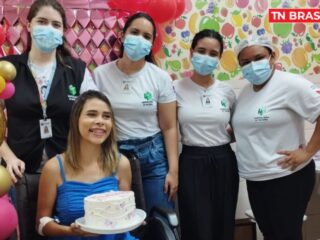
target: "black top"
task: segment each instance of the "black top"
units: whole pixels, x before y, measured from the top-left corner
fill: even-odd
[[[83,61],[69,57],[63,58],[63,65],[57,56],[57,65],[48,97],[47,102],[47,114],[52,123],[52,131],[53,137],[46,139],[41,139],[40,132],[39,120],[43,118],[43,114],[36,82],[27,64],[29,54],[25,53],[21,55],[12,55],[0,59],[9,61],[14,64],[17,70],[17,76],[12,82],[15,86],[15,92],[14,96],[5,101],[8,119],[7,124],[8,131],[7,140],[8,145],[17,156],[26,163],[26,173],[35,173],[39,167],[42,160],[43,149],[45,148],[49,158],[64,151],[66,147],[70,112],[75,99],[79,94],[82,81],[83,81],[86,66]]]

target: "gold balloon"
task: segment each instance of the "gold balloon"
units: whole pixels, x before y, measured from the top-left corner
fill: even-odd
[[[6,128],[6,119],[3,107],[3,105],[0,101],[0,145],[1,145],[5,138]]]
[[[1,197],[6,194],[9,190],[12,183],[10,175],[6,168],[2,166],[0,166],[0,197]]]
[[[16,70],[15,66],[11,63],[7,61],[0,61],[0,76],[1,76],[8,81],[10,80],[10,81],[14,79],[16,76]]]
[[[5,79],[0,75],[0,93],[5,89],[6,83]]]

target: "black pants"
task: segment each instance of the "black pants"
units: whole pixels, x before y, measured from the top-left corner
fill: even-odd
[[[253,213],[265,240],[302,240],[302,231],[303,217],[304,215],[315,184],[315,165],[313,160],[309,164],[302,169],[288,176],[266,181],[247,181],[247,186],[249,198]]]
[[[179,167],[179,190],[178,195],[182,240],[233,240],[234,230],[235,214],[238,192],[239,180],[236,157],[229,144],[221,146],[213,147],[194,147],[184,146],[180,156]]]
[[[26,174],[20,179],[19,179],[17,184],[15,184],[14,191],[12,191],[15,196],[13,196],[17,210],[19,221],[20,240],[42,240],[47,238],[42,237],[38,235],[35,227],[37,207],[38,189],[40,174]]]

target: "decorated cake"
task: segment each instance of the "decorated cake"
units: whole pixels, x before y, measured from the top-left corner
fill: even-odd
[[[85,225],[97,228],[102,228],[106,227],[111,228],[115,228],[128,225],[134,217],[136,207],[135,202],[134,193],[131,191],[118,191],[116,192],[113,191],[104,193],[91,195],[84,199]]]

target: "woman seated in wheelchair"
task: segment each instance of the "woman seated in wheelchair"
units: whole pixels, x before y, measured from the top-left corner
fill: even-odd
[[[70,119],[70,126],[67,149],[64,153],[49,160],[45,165],[40,178],[38,201],[37,222],[37,227],[39,234],[49,237],[49,239],[66,239],[70,240],[95,239],[111,240],[115,239],[120,240],[129,240],[136,239],[127,233],[112,235],[96,235],[83,231],[75,222],[76,219],[84,216],[84,212],[83,199],[88,195],[110,191],[125,190],[129,190],[131,185],[131,175],[130,164],[127,158],[119,154],[116,141],[114,122],[114,118],[110,103],[107,97],[102,93],[95,91],[87,91],[78,97],[72,109]]]

